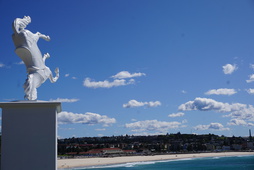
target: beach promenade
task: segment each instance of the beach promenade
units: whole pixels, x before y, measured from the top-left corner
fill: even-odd
[[[59,159],[58,162],[58,168],[66,168],[79,167],[92,166],[105,165],[116,164],[127,163],[136,162],[155,161],[166,160],[179,159],[194,158],[209,157],[213,157],[234,156],[254,155],[254,152],[220,152],[216,153],[199,153],[179,154],[158,155],[150,156],[131,156],[115,157],[111,157],[89,158],[85,158],[79,159],[81,158],[71,159]]]

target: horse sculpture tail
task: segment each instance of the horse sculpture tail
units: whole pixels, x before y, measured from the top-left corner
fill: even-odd
[[[54,83],[58,80],[59,76],[59,69],[58,66],[55,70],[56,75],[54,78],[52,72],[49,76],[49,80],[50,78],[51,83]]]
[[[36,100],[37,96],[37,91],[35,87],[32,86],[34,86],[33,82],[34,76],[33,74],[29,74],[27,77],[26,82],[25,82],[23,87],[26,95],[24,97],[25,99],[32,100]]]

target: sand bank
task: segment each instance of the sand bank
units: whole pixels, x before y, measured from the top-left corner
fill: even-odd
[[[102,165],[117,164],[134,162],[155,161],[165,160],[180,159],[190,158],[211,157],[232,156],[250,155],[254,155],[254,152],[221,152],[219,153],[205,153],[185,154],[175,154],[165,155],[145,156],[135,156],[117,157],[109,158],[111,157],[101,158],[93,158],[73,159],[62,159],[58,160],[58,168],[67,168],[76,167],[95,166]]]

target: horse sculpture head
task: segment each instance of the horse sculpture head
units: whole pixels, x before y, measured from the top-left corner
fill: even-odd
[[[13,28],[16,29],[12,31],[16,32],[15,31],[19,32],[21,30],[25,29],[28,24],[31,23],[31,18],[29,16],[25,16],[22,18],[16,18],[13,23]]]

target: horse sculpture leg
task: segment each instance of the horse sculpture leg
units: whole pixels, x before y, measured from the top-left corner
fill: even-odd
[[[49,78],[52,84],[53,83],[54,83],[58,80],[59,76],[59,68],[56,68],[55,71],[56,75],[54,78],[53,75],[49,68],[48,68],[50,72],[49,77]]]
[[[51,83],[54,83],[58,80],[59,76],[59,68],[56,68],[55,71],[56,75],[54,78],[52,72],[51,71],[47,66],[45,69],[45,75],[50,79]],[[43,59],[45,65],[45,60],[48,58],[50,58],[50,54],[49,53],[45,53],[47,54],[44,54]]]
[[[47,54],[44,54],[43,59],[44,65],[46,60],[46,59],[50,58],[50,54],[49,53],[45,53]]]

